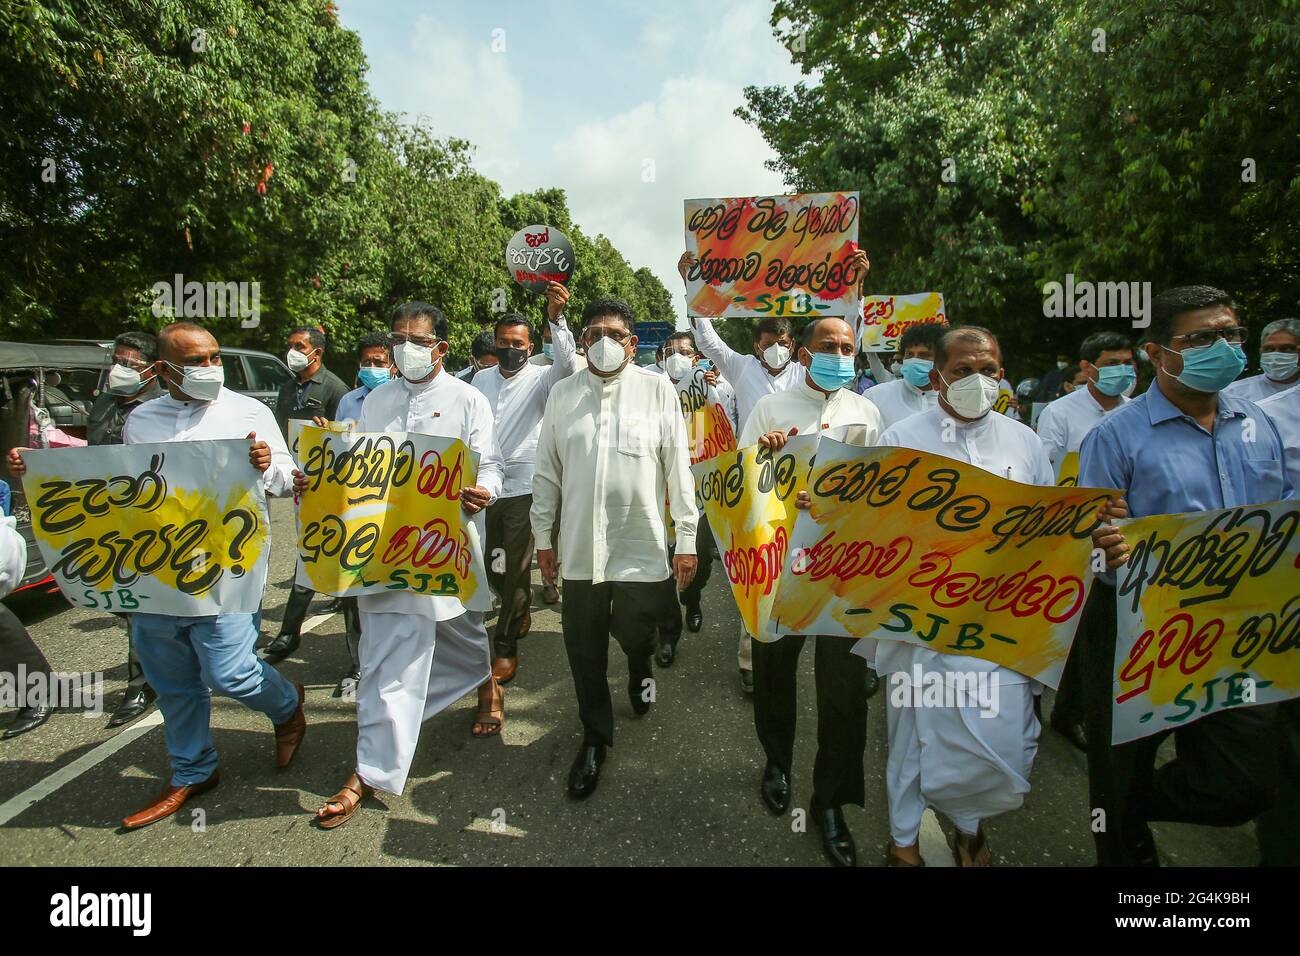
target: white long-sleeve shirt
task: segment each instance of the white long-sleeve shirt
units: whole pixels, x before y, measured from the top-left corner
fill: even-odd
[[[1272,380],[1264,373],[1234,381],[1223,389],[1224,394],[1237,398],[1252,401],[1257,403],[1266,398],[1286,391],[1296,386],[1296,382],[1281,382]]]
[[[1054,468],[1058,467],[1066,454],[1078,451],[1086,434],[1110,412],[1102,407],[1092,395],[1089,388],[1085,385],[1049,403],[1040,414],[1037,427],[1037,433]],[[1115,410],[1130,400],[1121,395]]]
[[[1000,477],[1028,485],[1052,486],[1055,482],[1054,473],[1042,443],[1032,430],[1016,420],[991,411],[976,422],[966,423],[949,415],[940,405],[931,410],[908,418],[886,430],[878,441],[878,445],[908,448],[967,462]],[[989,661],[968,655],[942,654],[927,648],[892,640],[879,640],[875,653],[875,669],[881,677],[894,672],[912,673],[913,665],[919,664],[922,671],[954,672],[997,671],[1002,684],[1024,683],[1030,678]]]
[[[755,355],[738,353],[730,348],[716,333],[709,318],[701,316],[691,319],[699,349],[717,368],[720,374],[730,382],[735,393],[740,430],[744,429],[747,420],[758,401],[766,395],[797,387],[804,379],[805,370],[798,362],[791,360],[778,375],[770,375]]]
[[[476,485],[485,489],[495,500],[502,488],[502,465],[496,451],[492,411],[482,392],[443,370],[428,382],[413,384],[400,377],[378,386],[366,396],[357,425],[357,432],[411,432],[437,437],[460,439],[471,451],[480,455]],[[393,590],[387,593],[358,596],[359,609],[374,613],[408,613],[446,621],[463,613],[466,607],[454,596],[431,596]],[[481,510],[471,521],[480,542],[484,539],[483,514]],[[487,582],[482,580],[476,597],[481,600],[488,595]]]
[[[697,519],[685,426],[677,395],[669,379],[629,364],[616,376],[605,379],[586,370],[562,380],[552,390],[546,405],[537,451],[530,519],[538,550],[552,549],[556,514],[562,503],[562,528],[559,559],[567,580],[660,582],[670,575],[663,508],[666,497],[676,532],[676,554],[694,555]]]
[[[830,428],[849,426],[840,440],[848,444],[867,446],[874,444],[882,430],[880,414],[876,406],[850,389],[842,388],[828,394],[810,386],[805,379],[792,389],[771,394],[760,399],[747,419],[738,442],[739,448],[755,444],[762,435],[775,430],[787,432],[794,427],[799,435],[813,435]]]
[[[881,414],[883,428],[888,428],[910,416],[936,407],[938,402],[938,393],[932,388],[922,390],[913,386],[900,376],[899,378],[874,386],[863,393],[863,397],[875,404]]]
[[[547,399],[553,386],[580,369],[575,340],[566,323],[562,320],[551,324],[555,360],[548,365],[526,363],[511,377],[502,376],[499,365],[480,371],[470,384],[486,397],[493,412],[497,449],[503,462],[504,474],[501,499],[531,494],[538,438]]]
[[[7,596],[21,581],[26,571],[27,557],[27,548],[26,541],[16,529],[16,519],[12,516],[0,516],[0,598]]]
[[[1284,448],[1284,462],[1293,488],[1300,496],[1300,384],[1295,384],[1286,390],[1257,401],[1259,408],[1265,412],[1274,423],[1282,440]]]
[[[128,415],[123,426],[123,443],[129,444],[230,439],[244,439],[251,433],[267,444],[272,454],[271,464],[263,474],[263,486],[267,496],[281,496],[291,493],[294,463],[273,412],[260,401],[223,387],[214,401],[202,402],[194,400],[179,401],[167,394],[141,404]]]

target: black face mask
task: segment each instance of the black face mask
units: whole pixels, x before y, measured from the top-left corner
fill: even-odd
[[[501,369],[508,372],[516,371],[524,365],[528,359],[527,350],[507,347],[498,347],[493,350]]]

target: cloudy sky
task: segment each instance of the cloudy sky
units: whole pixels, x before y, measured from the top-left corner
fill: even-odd
[[[682,201],[689,198],[782,193],[781,177],[763,167],[772,153],[757,131],[733,115],[747,85],[792,84],[801,77],[769,27],[771,0],[705,0],[508,2],[504,0],[340,0],[340,21],[360,34],[370,66],[369,84],[384,108],[431,121],[439,136],[458,136],[474,143],[476,168],[501,184],[505,195],[547,187],[563,187],[573,216],[587,234],[605,233],[636,268],[647,264],[673,293],[679,315],[685,308],[675,264],[683,246]]]

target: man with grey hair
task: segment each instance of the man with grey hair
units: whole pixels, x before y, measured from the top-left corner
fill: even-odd
[[[1222,391],[1232,397],[1256,402],[1285,390],[1300,382],[1300,366],[1297,361],[1300,350],[1300,318],[1283,318],[1267,324],[1261,333],[1261,351],[1259,363],[1262,370],[1261,374],[1233,382]]]

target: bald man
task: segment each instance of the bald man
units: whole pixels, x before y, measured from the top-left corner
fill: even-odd
[[[836,317],[810,320],[801,335],[797,358],[803,376],[794,388],[760,397],[747,419],[738,445],[781,449],[791,435],[815,435],[834,427],[840,440],[865,447],[874,444],[881,430],[881,414],[874,404],[848,387],[856,377],[854,331],[848,323]],[[816,636],[815,668],[818,712],[818,750],[813,774],[812,817],[821,830],[824,852],[835,865],[856,866],[856,849],[840,808],[845,803],[864,805],[863,757],[865,752],[868,678],[865,660],[851,654],[853,642],[843,637]],[[770,812],[782,815],[790,805],[790,779],[795,734],[797,666],[806,635],[788,635],[771,642],[753,641],[754,709],[756,732],[767,757],[759,791]]]

